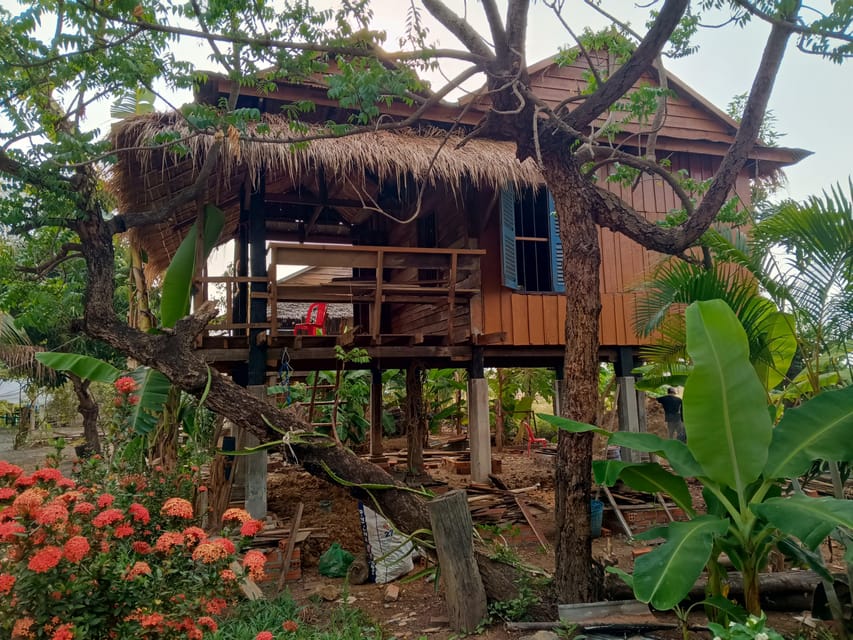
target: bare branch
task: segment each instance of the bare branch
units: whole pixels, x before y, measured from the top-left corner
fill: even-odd
[[[792,24],[786,23],[772,26],[750,93],[740,126],[733,142],[723,159],[708,190],[692,216],[676,228],[665,229],[642,219],[624,216],[626,205],[614,195],[599,190],[602,206],[594,212],[598,224],[620,232],[654,250],[670,254],[678,254],[695,242],[709,226],[725,201],[756,142],[776,76],[783,57],[788,40],[793,32]]]
[[[165,220],[181,207],[195,200],[207,187],[209,178],[218,162],[222,146],[222,134],[220,133],[207,154],[198,175],[192,185],[185,189],[156,211],[142,212],[131,212],[117,216],[106,222],[110,233],[114,235],[135,227],[158,223]]]
[[[516,53],[521,60],[522,64],[521,66],[525,66],[521,52],[525,50],[525,46],[528,21],[529,0],[510,0],[507,10],[507,33],[508,47],[511,52]]]
[[[423,0],[424,6],[439,22],[459,39],[462,43],[476,58],[475,62],[495,59],[494,54],[483,40],[480,34],[463,18],[459,16],[445,5],[441,0]]]
[[[502,52],[508,51],[508,45],[507,34],[502,23],[498,8],[494,0],[482,0],[482,2],[492,36],[495,49],[499,57]]]
[[[34,267],[18,267],[17,270],[23,273],[35,274],[38,277],[42,277],[52,271],[61,264],[70,260],[83,257],[82,253],[82,245],[78,243],[65,243],[60,248],[59,252],[54,256],[48,260]]]
[[[853,43],[853,34],[842,31],[833,31],[818,29],[803,25],[790,22],[785,18],[768,13],[763,11],[752,2],[745,0],[731,0],[751,14],[775,26],[779,26],[789,28],[794,33],[805,36],[816,36],[848,43]]]
[[[333,46],[307,42],[285,41],[268,38],[259,38],[247,36],[219,34],[212,33],[208,35],[201,31],[168,25],[152,23],[141,23],[128,20],[99,8],[86,5],[86,8],[118,24],[140,27],[145,30],[207,40],[212,39],[219,42],[269,48],[308,51],[348,56],[375,56],[381,60],[396,61],[403,61],[421,59],[425,56],[452,58],[475,63],[483,62],[483,58],[494,57],[486,47],[486,57],[469,51],[446,49],[428,49],[416,51],[378,52],[375,47],[367,48],[363,46]],[[438,0],[428,0],[433,2]]]

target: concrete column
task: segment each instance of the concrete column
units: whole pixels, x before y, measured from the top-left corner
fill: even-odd
[[[638,411],[637,396],[635,386],[635,378],[628,376],[626,377],[621,377],[617,379],[618,390],[617,407],[619,426],[619,431],[640,432]],[[623,460],[631,462],[640,462],[639,452],[622,446],[621,455]]]
[[[469,372],[468,387],[468,425],[471,465],[471,481],[476,482],[488,482],[488,476],[491,472],[491,456],[489,410],[489,393],[488,384],[484,374],[483,358],[482,349],[475,347],[472,356],[472,364]]]
[[[267,451],[262,451],[243,457],[245,461],[245,508],[254,519],[263,519],[267,513]],[[266,400],[267,396],[265,385],[253,385],[247,388],[255,397]],[[249,432],[244,431],[242,441],[244,447],[251,447],[260,444],[258,438]]]
[[[640,432],[640,421],[638,395],[635,386],[635,379],[631,372],[634,366],[633,351],[629,348],[620,348],[615,366],[617,386],[617,412],[620,431]],[[621,452],[622,460],[630,462],[641,462],[640,453],[622,446]]]
[[[374,463],[383,463],[388,460],[383,454],[382,435],[383,437],[382,415],[383,411],[382,392],[382,370],[374,367],[371,371],[370,402],[369,407],[370,435],[370,461]]]

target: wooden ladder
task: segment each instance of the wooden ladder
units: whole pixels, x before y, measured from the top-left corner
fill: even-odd
[[[342,367],[337,367],[334,384],[321,383],[321,371],[315,371],[308,408],[307,421],[314,427],[330,428],[332,436],[336,442],[340,443],[337,428],[337,421],[340,398],[338,391],[342,378]],[[330,421],[318,421],[319,408],[331,406]]]

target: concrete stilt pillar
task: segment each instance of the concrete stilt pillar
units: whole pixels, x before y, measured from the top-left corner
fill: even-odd
[[[640,413],[638,401],[638,395],[635,385],[635,378],[631,373],[634,366],[633,351],[629,348],[620,348],[615,366],[618,393],[617,400],[617,412],[620,431],[635,432],[640,432]],[[640,453],[622,446],[621,453],[622,459],[629,462],[641,462]]]
[[[245,483],[245,508],[254,519],[263,519],[267,513],[267,451],[260,451],[244,458],[246,464]],[[243,447],[251,447],[260,444],[258,438],[252,434],[244,431],[243,438]],[[247,388],[256,397],[266,400],[266,387],[262,385],[253,385]]]
[[[488,476],[491,472],[491,446],[489,412],[489,393],[488,384],[484,374],[482,349],[475,347],[468,382],[468,394],[469,440],[471,459],[471,481],[476,482],[488,482]]]
[[[562,394],[564,373],[563,366],[555,367],[554,397],[553,395],[553,414],[557,416],[561,416],[562,402]]]

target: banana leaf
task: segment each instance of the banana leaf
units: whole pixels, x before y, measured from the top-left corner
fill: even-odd
[[[853,386],[824,392],[796,408],[788,409],[774,430],[764,474],[768,478],[780,478],[795,477],[804,473],[815,459],[838,461],[853,461]]]
[[[114,382],[122,372],[110,364],[99,359],[84,355],[69,353],[47,352],[35,353],[35,357],[41,364],[59,371],[66,371],[72,373],[82,379],[110,384]]]
[[[702,516],[687,522],[673,522],[665,529],[667,541],[652,551],[637,558],[634,569],[633,578],[634,593],[638,600],[651,604],[659,610],[669,610],[680,602],[690,590],[711,556],[714,538],[724,534],[730,525],[727,521],[713,516]]]
[[[132,407],[128,421],[136,434],[147,435],[156,429],[164,412],[164,407],[169,397],[171,383],[163,374],[156,370],[148,367],[140,367],[129,374],[137,382],[137,389],[134,394],[140,400]]]
[[[694,369],[685,386],[683,411],[688,447],[704,471],[703,475],[720,484],[733,487],[739,496],[743,496],[747,486],[759,476],[765,464],[772,433],[772,424],[767,411],[766,392],[750,362],[747,336],[736,316],[725,302],[718,300],[692,303],[686,310],[688,351],[694,363]]]
[[[831,497],[819,498],[811,498],[800,495],[788,496],[790,497],[771,498],[760,504],[752,506],[753,511],[783,532],[798,538],[809,550],[815,550],[834,528],[839,526],[853,528],[853,501],[836,499]]]
[[[192,282],[196,272],[197,223],[194,223],[181,243],[172,260],[164,277],[161,296],[161,326],[168,328],[174,327],[176,321],[189,313]],[[204,249],[203,255],[207,257],[216,243],[225,222],[224,213],[218,208],[207,203],[204,207],[204,220],[205,224],[203,233]]]

